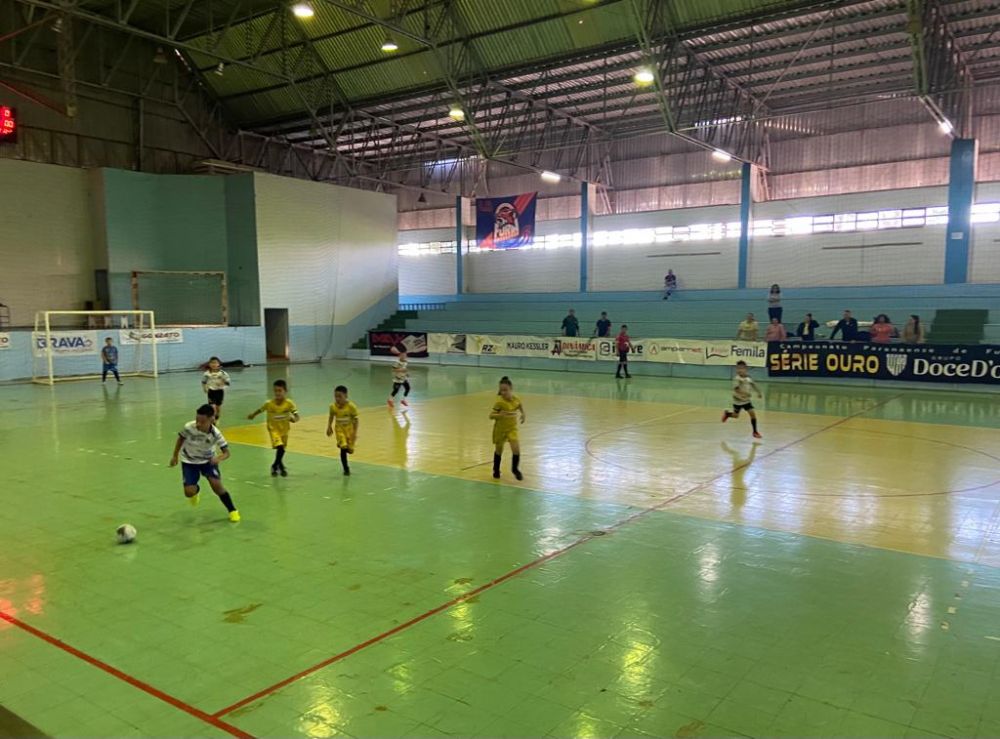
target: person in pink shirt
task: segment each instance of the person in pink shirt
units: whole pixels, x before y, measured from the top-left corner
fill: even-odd
[[[627,332],[627,325],[622,325],[620,331],[615,340],[617,350],[619,356],[616,377],[621,379],[621,374],[624,369],[625,378],[631,378],[628,369],[628,361],[629,353],[632,348],[630,338]]]
[[[766,329],[765,336],[765,341],[769,342],[780,341],[785,341],[787,338],[787,332],[784,326],[777,317],[772,317],[770,322]]]
[[[870,331],[871,341],[874,343],[889,343],[895,331],[886,314],[880,314],[875,318],[875,323],[871,326]]]

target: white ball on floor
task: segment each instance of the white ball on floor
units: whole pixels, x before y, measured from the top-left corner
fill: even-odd
[[[137,533],[136,528],[129,524],[121,524],[116,531],[116,537],[119,544],[129,544],[135,540]]]

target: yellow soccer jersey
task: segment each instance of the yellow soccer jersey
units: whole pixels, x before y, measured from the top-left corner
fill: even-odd
[[[518,416],[512,415],[494,419],[494,436],[509,434],[516,431],[519,420]],[[520,410],[521,406],[521,401],[515,394],[509,401],[504,399],[502,396],[498,396],[493,406],[492,411],[496,413],[516,412]]]
[[[290,398],[286,398],[280,402],[273,399],[266,401],[260,408],[258,412],[266,413],[268,428],[281,434],[287,435],[290,427],[291,419],[298,414],[297,408],[294,402]]]
[[[330,413],[333,415],[336,427],[340,428],[345,427],[352,427],[355,419],[358,417],[358,409],[354,402],[348,401],[343,407],[339,406],[335,403],[330,405]]]

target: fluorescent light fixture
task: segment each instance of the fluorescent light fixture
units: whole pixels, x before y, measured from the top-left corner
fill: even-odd
[[[387,36],[383,42],[381,46],[381,51],[388,53],[396,52],[399,48],[398,44],[394,40],[391,36]]]
[[[943,117],[938,123],[940,131],[944,134],[951,134],[954,130],[954,128],[950,121]]]
[[[220,61],[217,65],[213,73],[218,76],[224,76],[225,64]]]
[[[551,183],[557,183],[561,181],[561,175],[555,172],[545,170],[540,173],[541,180]]]
[[[297,2],[292,5],[292,11],[295,16],[299,18],[312,18],[314,15],[314,10],[312,6],[309,2]]]
[[[728,162],[732,160],[732,155],[725,151],[720,149],[714,149],[712,152],[712,157],[720,162]]]
[[[461,106],[453,104],[450,108],[448,112],[449,117],[456,121],[463,121],[465,118],[465,113]]]
[[[651,69],[643,67],[637,70],[634,75],[633,78],[636,83],[642,85],[647,85],[653,83],[655,80],[655,75]]]

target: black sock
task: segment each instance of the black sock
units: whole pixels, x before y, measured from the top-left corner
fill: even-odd
[[[512,456],[512,472],[517,473],[519,469],[520,454],[516,454]]]
[[[232,512],[236,510],[235,506],[229,493],[226,491],[218,495],[218,497],[226,508],[228,512]]]
[[[342,448],[340,451],[340,457],[342,464],[344,470],[347,471],[349,469],[348,460],[348,452],[346,448]]]
[[[501,463],[502,455],[495,453],[493,459],[493,469],[494,473],[499,473]]]
[[[278,446],[275,450],[275,460],[273,466],[278,467],[283,466],[283,460],[285,453],[285,446]]]
[[[753,417],[751,417],[751,421],[753,432],[757,432],[758,429],[757,424],[757,419]]]

